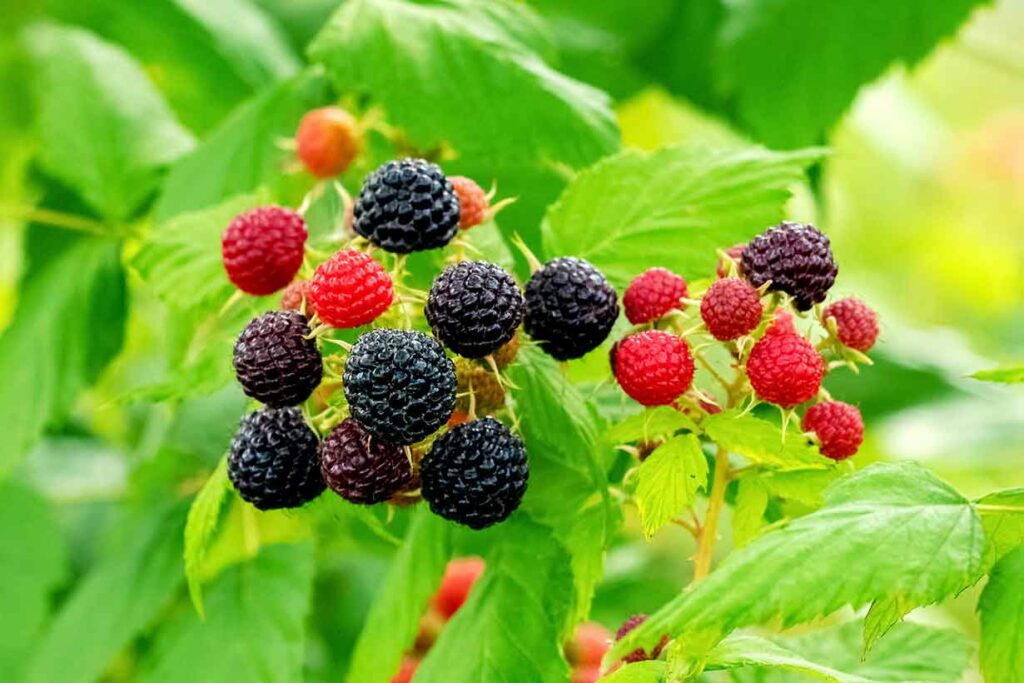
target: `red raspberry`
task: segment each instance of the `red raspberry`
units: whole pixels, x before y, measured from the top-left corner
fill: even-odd
[[[736,265],[738,274],[742,274],[742,270],[740,266],[743,252],[745,248],[746,244],[737,244],[726,250],[725,253]],[[730,269],[730,265],[725,258],[720,259],[716,267],[716,273],[719,278],[724,278],[729,276]]]
[[[667,332],[654,330],[642,332],[627,338],[618,344],[614,359],[616,379],[627,394],[643,406],[669,405],[689,388],[694,374],[694,365],[687,343],[682,339]]]
[[[309,297],[314,309],[322,321],[333,327],[341,329],[352,328],[368,324],[382,314],[393,303],[394,295],[392,281],[381,265],[370,256],[354,249],[345,249],[336,253],[317,268],[309,288]]]
[[[733,340],[750,333],[757,327],[763,314],[763,307],[756,289],[744,280],[737,278],[726,278],[715,281],[705,294],[701,303],[701,315],[711,335],[719,341]]]
[[[455,559],[449,562],[439,588],[431,600],[432,606],[446,619],[450,619],[465,602],[474,584],[483,572],[485,568],[485,563],[483,559],[476,557]]]
[[[280,306],[281,310],[290,310],[301,311],[303,302],[306,301],[306,312],[308,316],[312,314],[311,306],[309,302],[309,290],[310,282],[306,280],[295,280],[285,288],[282,294]]]
[[[805,339],[794,331],[791,315],[784,314],[770,327],[763,338],[755,344],[747,361],[747,373],[753,387],[759,398],[784,408],[789,408],[812,399],[819,391],[824,374],[824,361],[816,349]]]
[[[612,635],[603,625],[593,622],[584,622],[577,627],[573,638],[567,646],[567,657],[572,664],[579,668],[595,667],[599,668],[603,657],[610,647]]]
[[[276,292],[290,283],[302,265],[305,243],[308,233],[304,219],[297,212],[278,206],[258,207],[234,217],[222,237],[222,258],[229,280],[242,291],[252,295],[263,296]]]
[[[839,339],[847,347],[863,352],[869,351],[876,341],[879,334],[878,322],[876,313],[862,301],[853,297],[849,297],[830,304],[824,311],[824,319],[835,318]]]
[[[411,683],[419,664],[419,660],[407,657],[403,659],[400,669],[391,679],[390,683]]]
[[[668,637],[666,634],[660,641],[649,653],[640,648],[638,648],[623,657],[623,661],[629,663],[657,659],[664,648],[668,643]],[[630,617],[622,624],[616,633],[615,640],[619,641],[641,624],[647,620],[647,615],[639,614]]]
[[[634,278],[628,286],[623,296],[623,304],[627,318],[633,325],[646,323],[659,319],[673,309],[682,309],[683,305],[680,300],[688,295],[686,281],[680,276],[664,268],[650,268]]]
[[[837,461],[850,457],[856,453],[863,441],[864,435],[864,427],[860,411],[854,406],[840,401],[826,401],[810,407],[806,412],[802,421],[803,431],[815,433],[820,443],[820,449],[823,455]]]
[[[485,192],[474,180],[463,176],[450,176],[449,179],[460,202],[460,215],[459,226],[463,231],[480,224],[484,221],[489,205],[489,201]]]
[[[572,671],[571,683],[597,683],[601,677],[601,669],[600,665],[591,665],[577,668]]]
[[[333,177],[345,171],[358,154],[362,146],[362,141],[358,123],[352,115],[339,107],[331,106],[311,110],[303,116],[296,133],[296,151],[299,159],[311,174],[319,178]]]

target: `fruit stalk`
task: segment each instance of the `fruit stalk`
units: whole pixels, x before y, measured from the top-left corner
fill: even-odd
[[[715,470],[705,522],[700,533],[695,561],[693,581],[695,583],[706,577],[710,571],[711,562],[717,537],[717,528],[725,498],[725,493],[729,478],[730,465],[728,456],[728,452],[725,448],[718,446],[715,457]]]

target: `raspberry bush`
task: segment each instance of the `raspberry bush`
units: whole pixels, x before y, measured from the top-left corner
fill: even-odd
[[[0,444],[0,597],[5,608],[0,680],[21,683],[128,681],[424,683],[681,683],[689,681],[1024,681],[1024,489],[1006,488],[980,461],[963,494],[938,475],[958,472],[882,448],[911,429],[923,408],[949,398],[948,420],[962,420],[956,382],[1020,383],[1019,367],[983,371],[970,380],[921,369],[947,340],[909,337],[839,229],[846,196],[832,191],[831,131],[860,89],[896,62],[915,62],[964,21],[976,2],[896,3],[882,11],[795,0],[737,3],[611,3],[364,0],[306,4],[236,2],[46,7],[53,17],[19,32],[36,132],[5,151],[23,184],[6,195],[33,204],[11,215],[28,226],[19,237],[17,304],[0,340],[4,440]],[[933,605],[951,606],[942,629],[923,619]]]

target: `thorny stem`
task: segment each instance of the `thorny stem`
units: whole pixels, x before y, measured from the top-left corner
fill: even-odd
[[[714,549],[717,538],[717,529],[725,497],[725,493],[729,478],[729,463],[728,452],[724,447],[718,446],[715,457],[715,471],[705,521],[700,531],[696,556],[693,582],[698,582],[709,574]]]

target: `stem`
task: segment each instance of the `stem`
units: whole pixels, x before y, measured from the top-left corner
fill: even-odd
[[[717,529],[725,497],[725,493],[729,478],[729,466],[728,452],[724,447],[718,446],[715,457],[715,472],[705,521],[700,534],[696,556],[693,583],[699,582],[709,574],[714,549],[717,538]]]
[[[110,233],[109,229],[102,223],[88,218],[42,208],[21,206],[7,206],[0,206],[0,216],[17,220],[44,224],[54,227],[100,235],[105,235]]]

